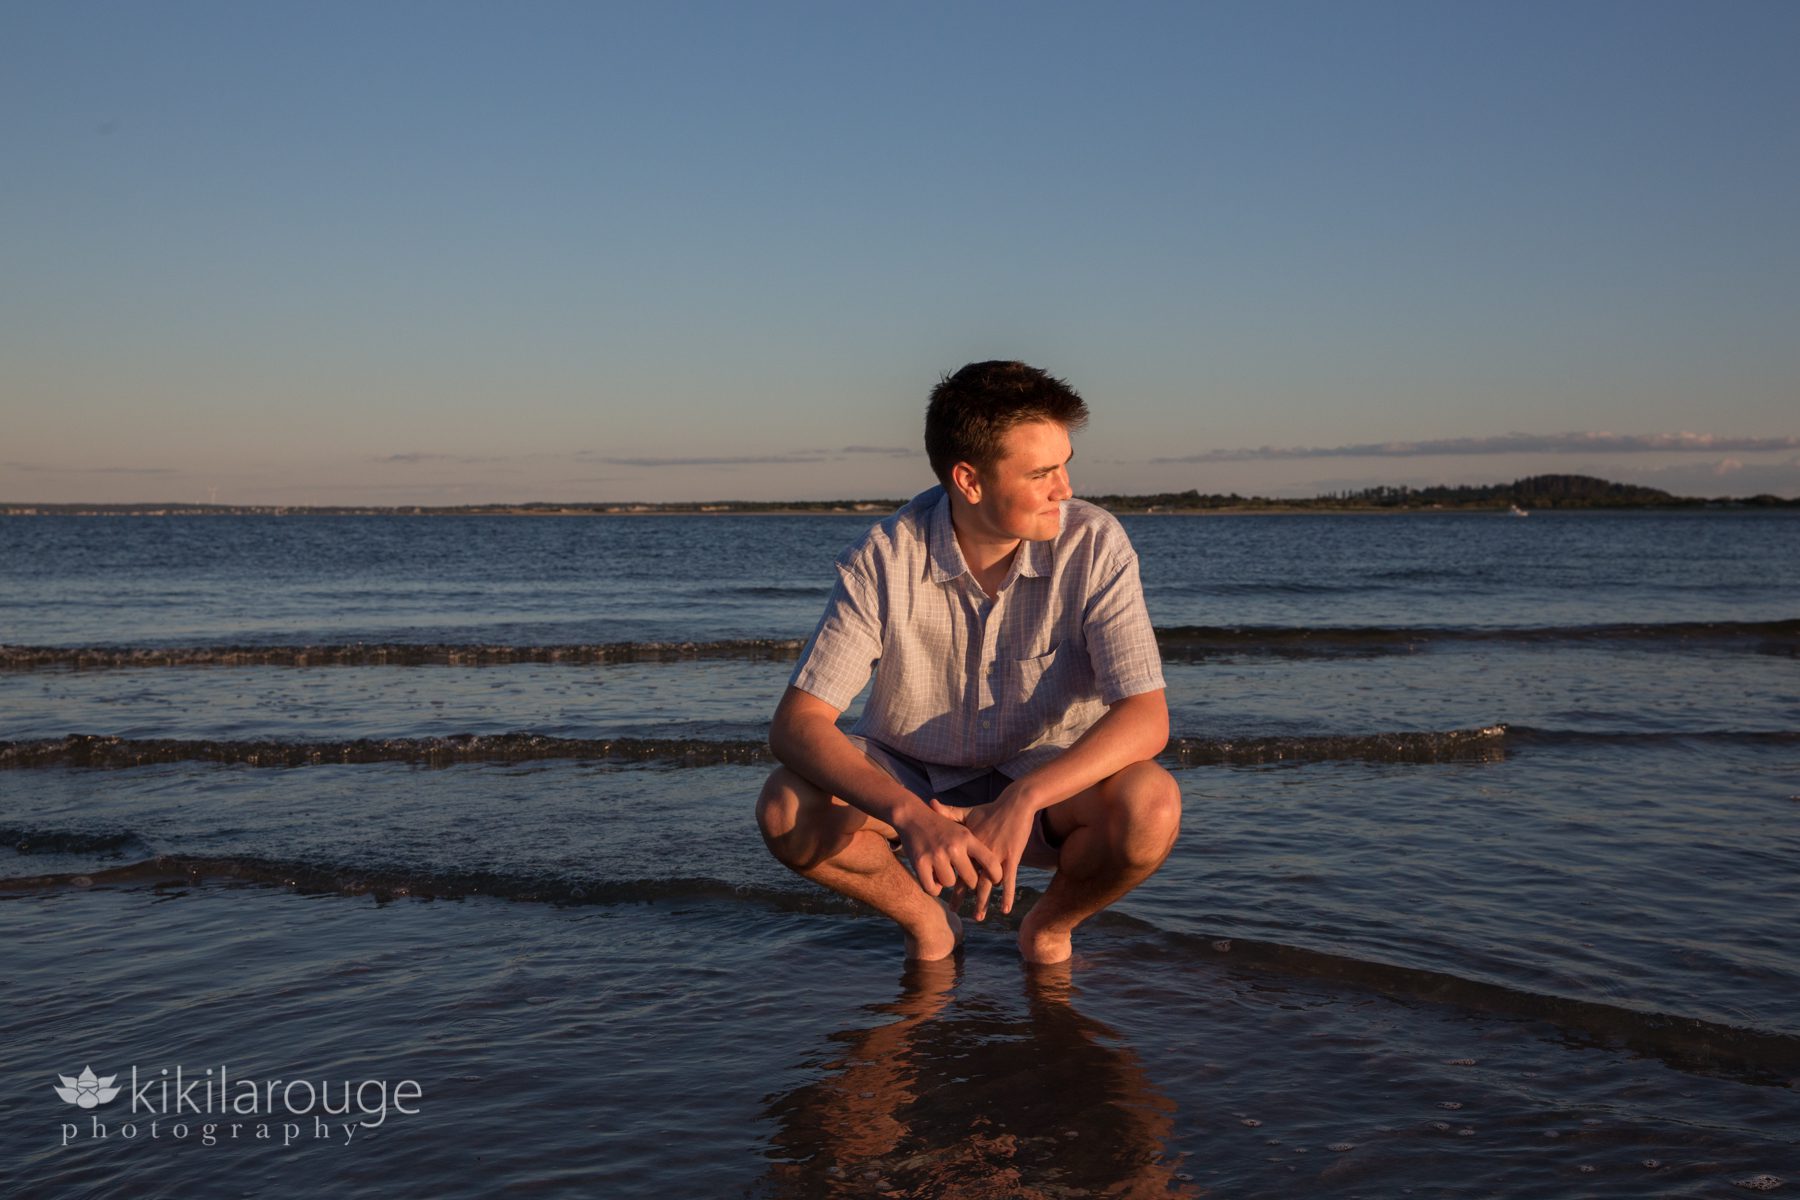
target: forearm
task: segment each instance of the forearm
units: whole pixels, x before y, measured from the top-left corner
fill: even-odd
[[[1035,811],[1058,804],[1136,762],[1154,758],[1165,749],[1170,734],[1165,694],[1159,690],[1128,697],[1116,703],[1066,751],[1017,782],[1021,800]]]
[[[869,759],[837,728],[835,711],[816,709],[820,703],[788,698],[779,707],[770,732],[770,750],[781,763],[819,787],[870,816],[886,822],[897,830],[929,812],[926,804]]]

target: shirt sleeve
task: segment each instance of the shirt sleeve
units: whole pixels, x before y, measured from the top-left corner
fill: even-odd
[[[873,586],[856,568],[841,561],[837,564],[839,577],[818,626],[803,649],[789,684],[813,695],[840,711],[846,710],[866,684],[881,653],[881,627]]]
[[[1088,598],[1083,627],[1090,661],[1101,700],[1109,706],[1126,697],[1165,688],[1158,648],[1142,591],[1136,554],[1128,551],[1101,571],[1102,582]]]

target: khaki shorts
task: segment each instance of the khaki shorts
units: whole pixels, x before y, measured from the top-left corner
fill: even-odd
[[[941,793],[933,791],[925,764],[860,735],[850,734],[848,739],[869,758],[920,799],[928,801],[934,797],[951,806],[972,807],[993,802],[1013,779],[1002,772],[993,770]],[[1037,869],[1054,871],[1058,867],[1060,842],[1050,833],[1047,823],[1047,810],[1039,810],[1020,864]],[[901,842],[890,839],[890,846],[897,854],[902,852]]]

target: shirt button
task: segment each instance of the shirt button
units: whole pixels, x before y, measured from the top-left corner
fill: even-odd
[[[984,729],[990,729],[992,722],[988,719],[981,719],[981,727]]]

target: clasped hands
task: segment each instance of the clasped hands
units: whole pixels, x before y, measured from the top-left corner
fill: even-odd
[[[1019,866],[1029,841],[1038,808],[1028,802],[1018,780],[1013,782],[991,803],[973,807],[950,806],[935,798],[927,802],[930,817],[920,817],[897,831],[922,889],[934,897],[949,888],[956,904],[968,889],[975,889],[975,919],[985,920],[989,900],[996,886],[1002,890],[1002,913],[1012,912]]]

